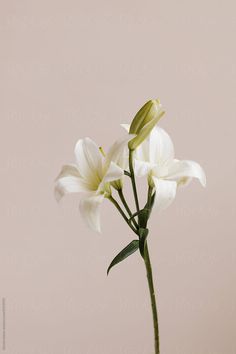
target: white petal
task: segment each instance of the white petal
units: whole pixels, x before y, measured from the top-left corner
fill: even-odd
[[[127,158],[128,150],[128,143],[135,135],[131,134],[130,135],[126,135],[120,139],[115,142],[111,147],[108,152],[106,156],[105,163],[105,169],[108,168],[111,162],[112,161],[119,165],[120,167],[124,168],[123,163],[124,165],[125,159],[126,156]]]
[[[127,131],[128,132],[129,132],[130,126],[130,124],[126,124],[124,123],[120,125]]]
[[[55,184],[55,197],[57,201],[61,201],[60,200],[65,194],[70,193],[87,192],[88,188],[87,184],[83,181],[79,173],[78,169],[76,165],[71,164],[69,165],[64,165],[59,175],[56,179]]]
[[[155,202],[155,206],[158,210],[162,210],[168,207],[173,201],[176,195],[177,182],[173,181],[163,180],[153,176],[153,181],[155,186],[156,192]]]
[[[173,160],[173,163],[169,166],[167,179],[175,180],[179,183],[180,183],[186,179],[191,178],[197,178],[204,187],[206,186],[206,176],[204,171],[200,165],[196,162],[188,160],[183,160],[181,161],[177,160]]]
[[[150,151],[150,144],[149,139],[146,139],[135,151],[135,158],[138,160],[145,162],[150,162],[149,149]]]
[[[72,164],[68,164],[70,165],[66,165],[62,166],[61,172],[60,173],[56,179],[56,180],[62,177],[72,176],[77,177],[81,177],[78,169],[76,165]]]
[[[174,147],[172,141],[170,137],[165,131],[165,130],[159,127],[155,127],[152,131],[149,137],[149,158],[151,163],[157,163],[161,164],[167,162],[165,161],[172,160],[174,157]]]
[[[142,161],[135,159],[134,162],[134,170],[135,174],[137,177],[141,177],[145,176],[151,171],[152,167],[152,165],[148,162]]]
[[[88,192],[89,190],[87,186],[83,181],[81,178],[73,176],[67,176],[59,178],[56,180],[55,189],[55,197],[58,202],[65,194],[71,193]]]
[[[102,159],[101,154],[98,147],[94,141],[89,138],[81,139],[77,142],[75,148],[75,153],[76,159],[78,166],[79,171],[82,177],[88,180],[92,183],[99,184],[102,177]]]
[[[113,162],[111,162],[110,165],[107,170],[102,182],[103,183],[114,181],[121,178],[124,174],[124,170]]]
[[[101,232],[100,217],[100,206],[102,202],[104,199],[104,195],[100,194],[101,195],[96,195],[85,199],[80,202],[80,212],[86,223],[93,231]]]

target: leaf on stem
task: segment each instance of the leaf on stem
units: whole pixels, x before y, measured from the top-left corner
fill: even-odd
[[[136,251],[138,250],[139,246],[139,240],[133,240],[113,259],[110,265],[107,270],[107,275],[108,275],[111,268],[125,259]]]
[[[153,207],[155,200],[156,192],[154,192],[151,197],[150,201],[150,205],[148,200],[144,208],[149,208],[150,210],[151,211]]]
[[[150,213],[150,210],[149,209],[145,207],[144,209],[140,210],[140,212],[138,216],[139,222],[140,227],[144,229],[146,229],[147,224]]]
[[[137,215],[138,217],[140,227],[145,229],[147,224],[148,219],[150,215],[150,212],[151,210],[147,208],[147,203],[146,206],[142,209],[139,211],[134,213],[129,219],[129,221],[132,221]]]
[[[143,258],[144,258],[144,253],[145,245],[149,230],[146,228],[140,228],[139,231],[140,238],[139,241],[139,246],[140,252]]]

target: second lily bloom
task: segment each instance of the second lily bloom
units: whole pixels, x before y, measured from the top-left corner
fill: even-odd
[[[206,177],[203,169],[197,162],[190,160],[179,160],[175,158],[174,147],[171,139],[164,129],[159,127],[155,127],[150,134],[150,136],[136,149],[134,159],[134,165],[135,175],[139,177],[147,177],[150,186],[155,187],[156,197],[154,206],[159,210],[167,208],[173,201],[176,195],[177,187],[188,183],[193,178],[197,178],[204,187],[206,186]]]

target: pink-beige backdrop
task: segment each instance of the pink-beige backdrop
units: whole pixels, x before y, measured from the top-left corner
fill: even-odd
[[[107,202],[102,209],[102,235],[95,234],[85,227],[79,215],[77,196],[69,196],[58,206],[53,197],[53,182],[62,164],[73,161],[73,147],[79,137],[90,136],[105,148],[124,133],[118,124],[130,121],[140,105],[150,98],[160,98],[167,113],[161,124],[171,135],[175,143],[177,157],[196,160],[204,167],[207,175],[207,188],[203,189],[197,182],[179,192],[173,205],[160,215],[154,213],[151,222],[150,247],[158,299],[161,345],[161,354],[236,354],[236,310],[236,175],[235,142],[236,120],[235,111],[236,67],[235,32],[236,28],[235,1],[202,0],[198,1],[136,1],[2,0],[0,6],[0,60],[1,174],[0,286],[1,305],[5,298],[5,349],[0,352],[13,354],[153,354],[152,322],[144,267],[141,259],[137,253],[115,268],[107,279],[106,269],[113,256],[133,237],[117,213]],[[3,342],[2,313],[1,309],[0,338]]]

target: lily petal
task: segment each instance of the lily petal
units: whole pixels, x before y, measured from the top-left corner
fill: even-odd
[[[124,169],[125,169],[127,163],[128,151],[128,142],[136,135],[131,134],[130,135],[126,135],[124,136],[120,139],[115,142],[110,148],[106,156],[105,163],[105,168],[109,168],[108,167],[112,161]]]
[[[150,159],[149,155],[150,145],[149,139],[146,139],[135,151],[135,155],[134,153],[135,159],[136,159],[142,162],[151,162]]]
[[[99,194],[101,195],[95,195],[80,201],[80,212],[86,223],[92,230],[97,232],[101,232],[100,215],[100,206],[104,199],[104,194]]]
[[[134,171],[136,176],[139,177],[143,177],[147,175],[152,170],[152,166],[149,162],[143,161],[136,159],[134,161]]]
[[[120,179],[124,174],[124,170],[112,161],[111,162],[103,179],[102,183],[111,182]]]
[[[56,180],[55,187],[54,191],[56,200],[59,202],[64,195],[70,193],[89,192],[89,189],[82,179],[79,177],[77,177],[70,175],[62,177],[61,177]]]
[[[120,125],[123,127],[128,133],[130,129],[130,124],[126,124],[124,123]]]
[[[166,161],[174,159],[174,148],[173,143],[170,137],[165,130],[161,128],[156,126],[152,131],[149,137],[149,158],[151,163],[165,163]]]
[[[89,138],[81,139],[77,142],[75,148],[75,153],[76,159],[78,166],[79,171],[82,177],[86,179],[95,184],[99,184],[102,177],[102,158],[98,147],[94,141]]]
[[[57,180],[62,177],[72,176],[77,177],[81,177],[78,169],[76,165],[74,164],[70,164],[62,166],[61,172],[60,173],[56,179]]]
[[[177,181],[180,184],[186,181],[190,178],[197,178],[204,187],[206,186],[206,176],[204,171],[200,165],[197,162],[189,160],[184,160],[180,161],[178,160],[174,160],[171,164],[168,169],[168,175],[166,178]]]
[[[163,180],[153,176],[153,181],[155,186],[156,192],[155,202],[155,206],[159,211],[162,210],[166,209],[173,201],[176,195],[177,182],[173,181]]]

